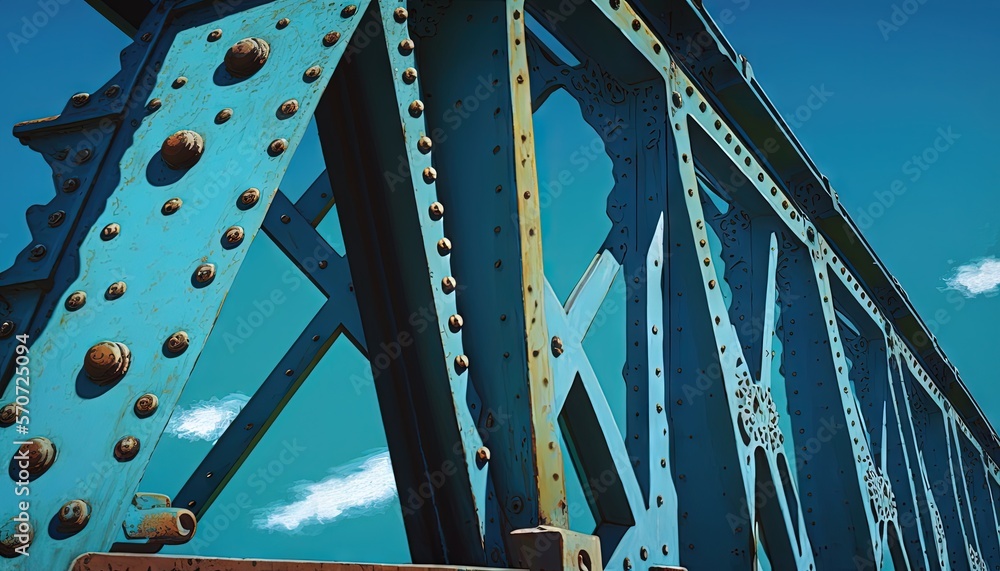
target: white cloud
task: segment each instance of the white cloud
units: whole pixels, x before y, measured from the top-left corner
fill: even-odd
[[[948,289],[957,290],[965,296],[970,298],[982,294],[995,294],[1000,288],[1000,259],[990,257],[974,263],[959,266],[956,270],[954,275],[945,279]]]
[[[249,400],[248,396],[237,393],[233,393],[221,399],[214,397],[209,400],[199,402],[187,408],[177,410],[171,418],[166,429],[167,433],[178,438],[194,441],[201,440],[215,442],[232,422]]]
[[[254,521],[256,527],[267,530],[294,533],[309,525],[322,524],[341,518],[357,517],[380,511],[389,505],[396,496],[396,488],[388,451],[383,451],[357,459],[334,470],[334,474],[318,482],[301,484],[292,489],[292,495],[298,499],[287,503],[278,503],[258,511]]]

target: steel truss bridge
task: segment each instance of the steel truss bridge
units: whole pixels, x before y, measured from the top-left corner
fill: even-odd
[[[121,54],[121,71],[94,93],[73,95],[60,115],[17,124],[13,134],[48,161],[57,193],[50,203],[28,209],[33,241],[0,277],[0,365],[10,476],[31,483],[29,517],[13,484],[1,487],[3,569],[274,569],[349,570],[351,564],[205,559],[155,554],[163,546],[197,538],[198,523],[337,337],[346,336],[379,368],[376,389],[398,491],[416,490],[425,498],[402,513],[413,565],[553,569],[1000,569],[998,437],[899,286],[871,250],[824,177],[765,96],[750,65],[723,37],[698,0],[158,0],[91,0],[97,9],[135,39]],[[138,487],[253,241],[275,243],[327,300],[180,490]],[[574,196],[550,204],[538,179],[534,115],[555,92],[572,97],[613,165],[614,185],[601,200],[612,229],[595,237],[592,263],[579,275],[558,274],[542,246],[544,208],[564,208]],[[596,319],[618,319],[623,329],[622,431],[584,342]],[[327,171],[295,201],[278,189],[290,161],[315,118]],[[330,248],[316,228],[331,211],[338,215],[347,254],[315,259],[316,244]],[[615,279],[624,282],[623,310],[601,315]],[[594,519],[593,529],[571,531],[570,515],[584,510]],[[96,460],[112,462],[100,478],[81,478]],[[549,283],[556,278],[577,284],[564,300]],[[576,473],[584,494],[568,494],[565,474]],[[22,412],[18,399],[30,382],[32,406]]]

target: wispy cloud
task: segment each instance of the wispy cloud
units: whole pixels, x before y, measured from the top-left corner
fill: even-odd
[[[288,502],[280,502],[257,511],[254,523],[259,529],[289,533],[299,532],[306,526],[326,523],[343,518],[355,517],[377,512],[387,507],[397,495],[388,451],[383,450],[368,456],[356,459],[347,464],[334,469],[334,473],[319,482],[299,484],[290,491],[295,500]]]
[[[951,277],[945,278],[948,289],[957,290],[965,296],[970,298],[983,294],[996,294],[1000,288],[1000,259],[989,257],[973,263],[959,266]]]
[[[198,402],[187,408],[177,410],[171,418],[166,429],[168,434],[186,440],[197,441],[201,440],[215,442],[232,422],[249,400],[248,396],[237,393],[233,393],[221,399],[214,397],[212,399]]]

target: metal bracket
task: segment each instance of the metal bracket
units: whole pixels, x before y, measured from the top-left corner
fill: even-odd
[[[510,560],[519,567],[537,571],[603,571],[600,541],[598,537],[579,533],[551,526],[539,526],[535,528],[515,530],[510,534],[512,551]]]

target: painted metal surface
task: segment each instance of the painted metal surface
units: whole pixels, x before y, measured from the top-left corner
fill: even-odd
[[[147,550],[197,534],[193,519],[203,517],[334,341],[344,334],[365,354],[371,367],[412,560],[424,564],[567,569],[985,569],[1000,565],[997,506],[1000,441],[892,278],[879,262],[756,83],[752,69],[724,40],[698,2],[507,0],[332,3],[283,0],[215,3],[163,0],[150,11],[123,57],[123,71],[97,95],[74,97],[61,117],[18,125],[14,133],[49,160],[59,192],[51,203],[28,212],[34,241],[0,279],[0,317],[31,338],[0,338],[5,403],[16,402],[18,354],[38,355],[29,435],[50,438],[56,461],[32,460],[32,554],[0,561],[9,568],[61,569],[87,551]],[[136,489],[250,244],[261,228],[327,300],[172,499]],[[558,92],[568,96],[613,167],[605,204],[610,231],[580,242],[597,246],[582,275],[543,253],[546,209],[566,209],[539,180],[536,115]],[[88,553],[73,569],[262,568],[342,569],[353,564],[184,559]],[[276,188],[314,112],[327,171],[294,203]],[[598,350],[584,342],[608,319],[622,325],[625,363],[618,378],[604,378]],[[339,255],[316,230],[335,205],[348,255]],[[563,300],[552,285],[556,279],[577,284]],[[120,3],[102,2],[103,10],[129,22]],[[594,528],[570,533],[583,513]],[[0,536],[10,556],[10,521]],[[98,417],[100,430],[80,430]],[[609,392],[624,387],[621,403]]]

